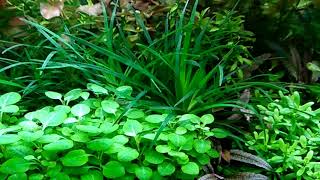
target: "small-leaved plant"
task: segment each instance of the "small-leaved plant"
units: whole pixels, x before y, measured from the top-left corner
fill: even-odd
[[[208,164],[210,159],[219,157],[219,153],[212,148],[212,143],[209,137],[225,137],[227,132],[217,128],[211,130],[207,125],[214,123],[214,118],[210,113],[199,117],[192,114],[177,116],[165,114],[148,114],[142,109],[132,107],[130,97],[133,89],[128,86],[118,87],[113,94],[103,87],[95,84],[88,84],[87,90],[77,89],[72,90],[64,95],[56,92],[49,91],[44,94],[60,104],[53,106],[47,106],[35,111],[29,112],[23,115],[17,114],[19,110],[17,106],[13,105],[19,101],[21,97],[16,93],[10,93],[0,96],[1,114],[8,113],[2,120],[0,130],[0,179],[26,179],[33,180],[50,179],[61,180],[76,179],[87,180],[91,179],[100,180],[105,178],[112,179],[193,179],[201,174],[202,166]],[[161,134],[158,127],[162,128]]]
[[[259,155],[268,161],[282,179],[320,179],[319,147],[320,139],[320,109],[313,110],[311,106],[315,103],[311,102],[304,104],[301,103],[299,92],[295,92],[291,95],[285,95],[280,91],[280,99],[274,101],[266,105],[258,105],[263,121],[262,126],[261,124],[256,126],[256,131],[246,137],[248,137],[247,145],[248,145],[250,149],[257,151]]]

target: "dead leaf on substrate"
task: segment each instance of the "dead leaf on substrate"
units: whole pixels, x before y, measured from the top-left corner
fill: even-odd
[[[233,149],[229,150],[224,150],[221,154],[222,157],[229,163],[231,163],[231,161],[236,161],[256,166],[267,170],[271,170],[272,168],[266,161],[259,157],[241,150],[236,149]],[[219,175],[215,174],[214,170],[211,164],[208,164],[204,169],[207,174],[199,178],[198,180],[217,180],[221,179],[228,180],[268,180],[268,177],[264,175],[248,172],[241,172],[234,175],[230,177],[223,177]],[[208,171],[210,170],[211,172]]]
[[[48,20],[53,18],[55,17],[59,17],[61,14],[64,6],[64,2],[65,1],[61,0],[60,1],[52,3],[40,3],[40,12],[43,17]]]

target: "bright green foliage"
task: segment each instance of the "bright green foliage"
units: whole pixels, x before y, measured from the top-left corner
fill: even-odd
[[[281,99],[277,100],[265,105],[257,105],[263,118],[263,126],[261,125],[256,126],[256,129],[253,134],[247,136],[248,139],[247,144],[251,150],[255,150],[264,158],[268,161],[275,170],[281,177],[291,179],[319,179],[320,175],[319,171],[320,167],[318,162],[320,157],[318,150],[320,135],[319,133],[320,129],[320,109],[314,110],[312,108],[313,102],[302,104],[300,96],[298,92],[295,92],[291,95],[284,95],[280,92]]]
[[[138,107],[127,107],[131,101],[126,98],[132,94],[128,86],[117,90],[114,95],[98,85],[89,84],[87,88],[93,92],[77,89],[72,90],[65,94],[47,92],[46,96],[52,99],[60,99],[64,105],[48,106],[38,110],[29,112],[14,114],[3,119],[0,131],[1,160],[0,173],[7,179],[23,179],[27,177],[31,179],[70,179],[75,178],[84,180],[93,179],[100,180],[104,178],[126,178],[135,177],[142,180],[164,178],[173,178],[196,177],[200,175],[201,167],[209,162],[211,158],[217,158],[213,145],[209,137],[221,137],[220,133],[212,132],[207,125],[211,126],[214,121],[214,116],[207,114],[200,117],[193,114],[187,114],[179,116],[164,114],[152,114]],[[5,106],[15,104],[21,99],[17,93],[10,93],[2,96],[1,101]],[[11,117],[17,118],[17,122],[10,122]],[[159,128],[163,123],[167,123],[160,132]],[[82,97],[84,91],[86,98]],[[119,91],[123,92],[118,95]]]

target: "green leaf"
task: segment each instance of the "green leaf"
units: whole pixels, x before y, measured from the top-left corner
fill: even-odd
[[[122,164],[116,161],[109,161],[108,163],[103,166],[103,175],[108,178],[117,178],[121,177],[125,175],[125,169]]]
[[[23,121],[19,123],[19,126],[23,128],[23,130],[28,131],[33,131],[39,128],[39,127],[35,122],[27,120],[28,121]]]
[[[157,168],[158,171],[161,176],[167,176],[172,175],[175,171],[175,166],[172,164],[168,162],[164,162],[164,163],[159,164]]]
[[[106,138],[100,138],[102,139],[97,139],[93,140],[88,143],[87,144],[88,149],[95,151],[104,151],[110,148],[114,141],[110,139]],[[116,140],[115,142],[117,142]]]
[[[40,138],[44,133],[42,130],[41,130],[34,132],[22,131],[18,132],[19,137],[23,140],[27,142],[32,142]]]
[[[197,160],[199,161],[201,165],[206,165],[210,163],[210,157],[209,156],[205,154],[202,154],[197,156]]]
[[[76,166],[81,166],[87,163],[88,161],[88,157],[89,155],[82,149],[77,149],[79,150],[74,150],[69,152],[62,158],[61,159],[63,165],[66,166],[72,166],[72,167]]]
[[[145,115],[143,111],[138,109],[132,109],[128,111],[125,116],[131,119],[139,119],[144,117]]]
[[[168,138],[169,140],[174,146],[179,147],[183,146],[186,142],[187,142],[185,137],[174,133],[172,133],[168,135]]]
[[[54,107],[54,111],[61,111],[67,114],[71,111],[71,108],[69,106],[63,105],[58,105]]]
[[[101,102],[102,109],[107,113],[111,114],[115,114],[115,113],[119,107],[119,104],[116,102],[112,100],[105,100]]]
[[[165,156],[153,150],[150,150],[146,151],[144,155],[145,155],[145,160],[150,163],[153,164],[160,164],[164,161],[165,157]]]
[[[2,164],[0,168],[0,172],[4,173],[5,174],[10,174],[23,173],[29,170],[30,165],[31,164],[22,158],[12,158],[2,163]]]
[[[177,126],[175,133],[179,135],[183,135],[183,134],[187,133],[187,129],[183,127],[179,126],[178,128]]]
[[[106,95],[108,94],[108,90],[98,85],[90,83],[88,83],[87,86],[88,89],[92,91],[96,94],[106,94]]]
[[[214,118],[212,114],[207,114],[203,115],[200,119],[200,121],[204,124],[210,124],[214,122]]]
[[[71,109],[71,113],[75,116],[81,117],[89,113],[90,111],[90,107],[84,104],[78,104],[74,105]]]
[[[27,180],[27,175],[24,173],[17,173],[19,174],[14,174],[10,176],[9,176],[7,180]]]
[[[116,89],[116,93],[117,97],[122,98],[130,97],[133,91],[132,87],[128,86],[122,86],[120,87],[119,87]]]
[[[195,140],[194,141],[194,147],[197,152],[203,154],[201,153],[205,153],[207,152],[212,148],[211,146],[211,142],[207,140],[203,140],[197,139]]]
[[[139,154],[137,150],[135,149],[129,148],[126,148],[122,149],[122,150],[118,152],[117,157],[119,161],[128,162],[138,158],[139,156]]]
[[[146,117],[145,120],[146,121],[152,123],[160,123],[164,121],[165,120],[165,116],[161,115],[150,115]]]
[[[179,121],[183,121],[190,122],[197,124],[200,122],[200,118],[197,116],[193,114],[185,114],[180,117]]]
[[[102,133],[107,134],[109,134],[115,131],[119,128],[119,125],[118,124],[114,124],[110,122],[103,122],[103,123],[100,127],[100,128],[102,131]]]
[[[194,175],[198,175],[199,173],[199,167],[196,163],[192,162],[190,162],[186,164],[181,167],[183,173],[184,172],[185,174]]]
[[[210,131],[214,134],[213,136],[217,138],[225,138],[231,134],[230,132],[224,129],[219,128],[215,128]]]
[[[12,134],[7,134],[3,135],[0,135],[0,145],[9,144],[11,144],[16,142],[20,140],[20,137],[18,135]]]
[[[143,126],[138,121],[134,120],[128,120],[124,123],[123,128],[123,130],[125,135],[134,137],[138,135],[141,131],[142,133]]]
[[[29,180],[43,180],[44,179],[44,175],[40,174],[32,174],[29,176]]]
[[[114,137],[113,136],[112,141],[123,145],[127,143],[129,140],[126,136],[122,135],[118,135]]]
[[[69,140],[58,140],[58,141],[50,143],[44,146],[43,149],[49,151],[61,151],[65,150],[70,149],[73,147],[73,141]]]
[[[45,144],[46,143],[50,143],[55,142],[62,138],[63,137],[57,134],[47,134],[45,135],[44,135],[37,140],[37,142]]]
[[[19,94],[15,92],[11,92],[4,94],[0,96],[0,107],[2,107],[14,104],[20,101],[21,99],[21,98],[20,94]]]
[[[169,153],[167,152],[171,151],[171,147],[167,145],[157,145],[156,147],[156,151],[160,153]]]
[[[81,176],[81,180],[103,180],[103,175],[101,174],[102,173],[96,170],[92,170],[94,171],[90,171],[86,174]]]
[[[41,117],[40,121],[43,125],[43,129],[44,129],[49,126],[56,127],[54,126],[58,126],[63,123],[66,118],[67,118],[67,114],[61,111],[53,111],[55,112],[51,112],[46,115],[47,116]]]
[[[55,92],[51,91],[47,91],[46,93],[45,91],[45,95],[51,99],[61,100],[62,96],[60,93]]]
[[[88,133],[80,132],[75,132],[74,134],[69,137],[74,141],[77,142],[85,143],[90,141],[90,139],[88,135]]]
[[[97,134],[101,133],[101,129],[98,128],[98,127],[90,125],[76,125],[76,128],[81,131],[84,132],[93,134]]]
[[[19,111],[19,107],[15,105],[7,105],[9,106],[5,106],[0,109],[1,112],[8,113],[15,113]]]
[[[64,95],[64,101],[66,101],[68,105],[68,102],[72,101],[77,99],[81,97],[82,90],[80,89],[74,89],[68,92]]]
[[[89,98],[90,94],[89,92],[83,92],[82,91],[81,96],[84,100],[87,100]]]
[[[148,167],[137,167],[135,170],[135,174],[138,179],[143,180],[149,180],[152,176],[153,172],[152,174],[152,169]]]

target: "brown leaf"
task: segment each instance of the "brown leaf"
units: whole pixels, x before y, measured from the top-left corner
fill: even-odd
[[[54,4],[44,3],[40,3],[40,12],[43,17],[48,20],[52,18],[60,16],[61,12],[63,9],[64,5],[63,1],[60,1]]]
[[[0,0],[0,7],[4,7],[7,3],[7,0]]]
[[[76,10],[78,11],[86,14],[92,16],[96,16],[101,15],[103,11],[102,12],[102,7],[101,3],[97,3],[93,5],[85,5],[81,6]]]
[[[231,154],[230,151],[226,150],[224,150],[221,152],[221,156],[226,162],[230,163],[231,158]]]

